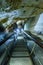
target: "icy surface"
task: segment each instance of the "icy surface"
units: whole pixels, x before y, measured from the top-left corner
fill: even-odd
[[[43,34],[43,12],[40,16],[38,21],[34,29],[35,32]]]

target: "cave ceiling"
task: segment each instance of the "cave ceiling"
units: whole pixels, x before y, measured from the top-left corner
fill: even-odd
[[[0,17],[0,21],[3,19],[6,19],[6,17],[9,21],[13,19],[19,20],[20,19],[24,20],[22,19],[26,19],[30,18],[35,17],[40,14],[43,13],[43,0],[0,0],[0,10],[1,8],[0,12],[5,11],[2,13],[3,15],[0,14],[1,16]],[[2,17],[4,18],[1,18]],[[5,21],[6,21],[7,20],[5,20]]]

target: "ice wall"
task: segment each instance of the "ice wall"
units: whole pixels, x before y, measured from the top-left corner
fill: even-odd
[[[40,15],[38,21],[36,24],[35,28],[34,26],[34,31],[38,33],[43,34],[43,13],[41,14]]]

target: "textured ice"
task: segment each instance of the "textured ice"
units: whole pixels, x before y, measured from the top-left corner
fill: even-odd
[[[41,14],[40,15],[38,21],[34,29],[35,32],[43,34],[43,13]]]

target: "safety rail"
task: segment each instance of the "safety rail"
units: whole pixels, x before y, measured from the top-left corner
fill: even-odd
[[[4,47],[3,49],[4,49],[4,53],[3,54],[0,53],[2,55],[0,56],[0,65],[6,65],[7,62],[8,62],[8,59],[10,58],[12,51],[15,45],[14,45],[14,39],[12,38],[12,39],[9,39],[5,42],[5,44],[3,45]],[[3,51],[2,49],[1,51]],[[6,58],[8,58],[6,59]],[[5,48],[5,49],[4,48]]]
[[[23,31],[24,34],[32,40],[42,48],[43,48],[43,40],[40,39],[40,38],[33,34],[29,31],[28,30],[28,34],[26,31]]]
[[[10,33],[0,42],[0,46],[11,37],[14,33]]]

